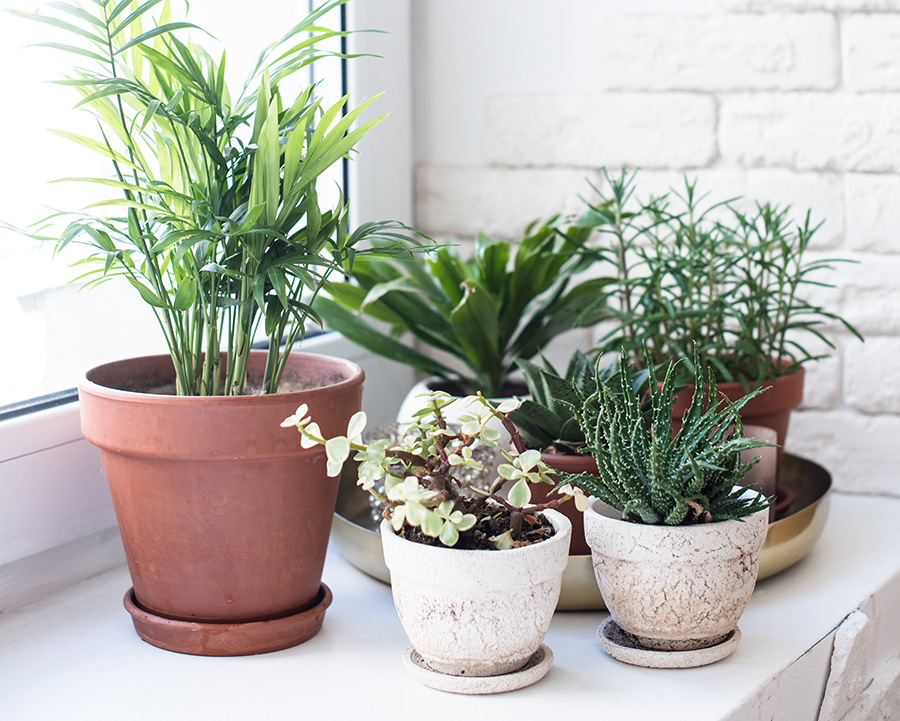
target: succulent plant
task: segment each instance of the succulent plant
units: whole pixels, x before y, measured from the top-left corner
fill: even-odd
[[[680,360],[669,363],[661,382],[648,358],[650,414],[641,411],[642,398],[629,381],[631,376],[627,356],[624,350],[618,359],[618,372],[607,382],[598,381],[598,391],[582,400],[575,412],[586,439],[586,446],[597,462],[599,475],[559,473],[564,482],[575,486],[619,510],[625,519],[648,524],[682,525],[742,518],[768,507],[770,500],[737,484],[757,459],[749,463],[741,463],[741,451],[768,445],[757,440],[743,437],[739,409],[762,390],[753,391],[736,402],[719,401],[713,370],[699,371],[691,403],[678,428],[672,417],[677,370]]]
[[[524,525],[541,527],[533,515],[543,509],[556,507],[573,496],[582,510],[588,504],[580,489],[563,486],[558,489],[558,496],[544,503],[531,505],[531,483],[556,484],[538,451],[526,449],[515,427],[506,415],[518,402],[510,399],[495,409],[481,394],[468,397],[462,403],[471,411],[458,416],[459,428],[450,428],[441,410],[458,400],[445,393],[436,391],[424,394],[424,402],[399,442],[387,438],[364,443],[362,437],[366,422],[365,412],[356,413],[349,422],[347,435],[326,439],[303,405],[281,424],[286,427],[294,426],[300,431],[302,447],[326,446],[329,476],[337,476],[352,453],[358,463],[358,484],[386,505],[385,517],[389,518],[395,531],[402,534],[419,529],[424,536],[437,539],[445,546],[455,546],[463,533],[479,527],[496,528],[490,521],[509,514],[508,527],[489,538],[494,548],[502,550],[541,539],[525,536]],[[502,434],[489,423],[495,418],[500,420],[509,434],[513,449],[500,451],[504,459],[486,491],[463,480],[468,470],[483,470],[483,465],[473,456],[473,446],[480,443],[490,447],[499,447]],[[383,479],[383,491],[375,484]]]

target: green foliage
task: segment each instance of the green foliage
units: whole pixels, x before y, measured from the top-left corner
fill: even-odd
[[[575,495],[583,511],[587,501],[576,488],[559,488],[557,499],[531,506],[531,483],[555,484],[538,451],[525,449],[514,427],[505,415],[517,402],[510,399],[495,409],[482,395],[466,397],[462,402],[467,411],[457,419],[459,427],[450,427],[444,417],[444,409],[456,400],[444,392],[429,392],[399,443],[383,438],[364,445],[361,436],[367,419],[361,411],[351,419],[346,436],[325,439],[316,423],[308,416],[305,404],[281,424],[286,427],[296,427],[301,434],[301,446],[325,445],[330,476],[337,476],[353,451],[358,463],[358,484],[388,506],[393,529],[399,533],[405,526],[418,527],[425,535],[439,539],[444,546],[455,546],[461,534],[483,519],[509,510],[511,522],[510,530],[491,539],[498,550],[510,548],[519,540],[524,516],[560,504]],[[500,450],[504,462],[500,463],[488,491],[482,491],[468,484],[463,477],[466,472],[484,472],[484,466],[473,454],[473,447],[480,445],[497,449],[502,436],[490,423],[498,418],[509,433],[514,450]],[[375,486],[380,480],[384,483],[383,493]]]
[[[685,179],[684,191],[640,202],[634,199],[636,174],[623,173],[618,177],[605,176],[610,190],[579,219],[577,226],[596,230],[603,240],[600,250],[614,271],[608,287],[610,313],[617,321],[600,342],[597,353],[618,353],[624,346],[634,363],[642,363],[646,347],[653,363],[660,364],[676,358],[683,359],[683,379],[693,371],[693,348],[698,349],[701,362],[713,369],[719,381],[739,381],[749,388],[788,373],[817,358],[804,345],[811,338],[835,346],[822,332],[827,323],[838,323],[861,339],[860,333],[842,318],[804,299],[802,294],[812,286],[826,285],[818,280],[821,271],[830,270],[837,259],[809,260],[804,256],[818,227],[811,224],[809,213],[803,223],[793,227],[788,218],[789,208],[758,203],[753,212],[744,213],[731,206],[731,201],[705,205],[695,183]]]
[[[590,267],[595,257],[585,244],[589,231],[576,228],[560,229],[553,221],[528,229],[522,241],[512,243],[478,235],[473,256],[463,261],[452,248],[443,248],[432,254],[394,260],[365,259],[353,265],[352,282],[331,283],[334,301],[325,298],[318,308],[328,325],[372,351],[448,381],[463,395],[480,391],[491,398],[504,395],[503,388],[518,359],[531,359],[555,336],[574,327],[591,326],[606,315],[602,301],[605,281],[593,279],[575,283],[575,276]],[[400,337],[408,330],[413,340],[450,356],[457,364],[444,363],[416,350],[412,343]],[[387,332],[373,327],[372,320],[387,324]]]
[[[690,407],[683,416],[680,428],[674,433],[672,416],[678,361],[669,363],[661,383],[648,359],[650,414],[642,413],[640,393],[631,386],[627,353],[619,355],[619,370],[610,383],[599,382],[597,393],[583,399],[576,411],[589,450],[598,463],[599,475],[559,473],[564,482],[575,485],[622,512],[624,518],[642,523],[676,525],[737,519],[766,508],[769,501],[736,485],[753,463],[741,464],[741,452],[767,444],[743,437],[739,411],[747,401],[763,391],[756,390],[734,403],[719,401],[714,374],[710,371],[698,376]]]
[[[66,43],[43,44],[71,55],[76,64],[62,83],[80,95],[79,105],[93,115],[99,127],[97,139],[59,130],[59,134],[110,159],[111,176],[73,179],[102,185],[116,194],[84,212],[55,215],[29,235],[84,247],[82,282],[89,286],[119,276],[131,284],[157,316],[176,368],[178,393],[188,395],[242,394],[250,349],[259,328],[269,340],[269,357],[262,391],[275,393],[288,352],[304,334],[307,321],[320,322],[313,304],[330,273],[349,273],[355,258],[371,253],[398,255],[419,239],[395,222],[367,224],[350,233],[347,204],[341,197],[333,208],[320,207],[316,182],[327,169],[349,154],[362,137],[384,117],[360,121],[372,99],[352,108],[346,96],[329,107],[307,86],[288,99],[282,95],[281,83],[303,78],[310,65],[329,53],[318,44],[343,33],[319,26],[321,15],[347,1],[337,0],[316,10],[261,53],[237,97],[225,84],[225,51],[215,57],[183,33],[194,25],[173,18],[168,1],[94,0],[90,2],[54,2],[47,13],[18,13],[69,35]],[[55,228],[60,219],[68,223],[58,235]]]
[[[580,351],[576,351],[570,359],[565,375],[559,375],[547,360],[543,358],[543,368],[523,359],[516,362],[522,371],[530,396],[508,415],[518,429],[528,447],[544,451],[552,447],[556,452],[572,455],[580,454],[585,446],[585,437],[578,421],[576,409],[582,400],[595,394],[598,389],[598,381],[610,386],[617,385],[618,364],[613,363],[601,368]],[[631,377],[632,386],[636,392],[647,384],[648,370],[637,370]]]

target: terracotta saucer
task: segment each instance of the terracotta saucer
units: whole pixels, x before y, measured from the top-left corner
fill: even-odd
[[[507,674],[487,677],[455,676],[438,672],[427,665],[419,653],[412,646],[406,650],[403,657],[404,664],[413,677],[422,684],[438,690],[453,693],[471,695],[481,695],[502,693],[512,691],[532,685],[544,677],[550,669],[553,659],[553,653],[547,646],[542,644],[532,657],[522,668]]]
[[[271,620],[242,623],[202,623],[168,619],[146,611],[138,606],[135,599],[133,588],[126,593],[124,600],[125,608],[132,617],[135,629],[140,637],[149,644],[168,650],[187,654],[213,656],[235,656],[265,653],[295,646],[313,637],[321,629],[325,612],[333,598],[331,591],[325,584],[321,584],[315,603],[312,607],[296,614]]]
[[[604,651],[613,658],[628,664],[652,668],[690,668],[712,664],[725,658],[732,654],[740,641],[741,635],[740,629],[736,628],[726,639],[717,645],[706,648],[688,651],[662,651],[645,649],[639,646],[609,617],[601,623],[598,629],[598,638]]]

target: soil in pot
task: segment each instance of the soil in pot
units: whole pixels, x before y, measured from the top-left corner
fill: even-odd
[[[499,509],[493,515],[482,518],[472,528],[460,533],[458,542],[452,547],[457,550],[484,550],[491,551],[498,550],[490,539],[503,534],[511,529],[511,515],[508,509]],[[514,549],[540,542],[552,537],[556,533],[553,525],[541,513],[525,515],[522,522],[521,539],[514,543]],[[444,547],[439,539],[424,534],[421,528],[405,525],[397,535],[407,540],[435,547]],[[464,503],[461,509],[465,513],[473,503]]]

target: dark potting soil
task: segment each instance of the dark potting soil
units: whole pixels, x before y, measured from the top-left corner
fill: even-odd
[[[510,512],[506,509],[498,509],[490,516],[483,517],[470,529],[460,533],[459,540],[452,548],[462,550],[497,550],[490,538],[501,535],[510,529]],[[514,547],[530,545],[552,537],[556,533],[553,525],[540,513],[526,515],[523,520],[520,540],[514,543]],[[400,535],[405,539],[431,546],[444,547],[439,538],[433,538],[422,533],[421,528],[405,525]]]

